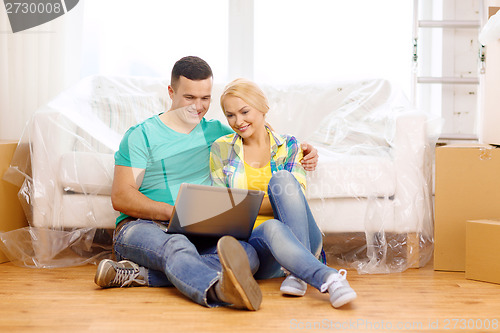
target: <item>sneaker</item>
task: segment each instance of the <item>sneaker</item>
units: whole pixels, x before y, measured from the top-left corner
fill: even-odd
[[[246,309],[255,311],[259,308],[262,300],[262,294],[259,286],[255,280],[251,271],[246,252],[238,241],[234,238],[230,236],[224,236],[217,242],[217,250],[222,266],[222,275],[216,287],[218,290],[217,294],[222,301],[231,304],[236,308]]]
[[[147,285],[146,274],[142,274],[139,265],[127,260],[117,262],[106,258],[99,263],[94,280],[97,285],[103,288],[116,287],[141,286]]]
[[[281,285],[280,290],[283,294],[288,295],[299,296],[303,296],[306,292],[307,288],[307,284],[303,281],[296,277],[292,275],[288,275]]]
[[[329,275],[326,282],[321,286],[320,291],[324,293],[328,290],[330,297],[330,301],[333,307],[337,308],[342,306],[354,300],[357,296],[356,292],[352,289],[346,279],[347,270],[343,269],[336,273]]]

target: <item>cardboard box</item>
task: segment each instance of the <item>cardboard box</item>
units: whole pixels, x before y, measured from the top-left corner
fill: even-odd
[[[17,195],[19,188],[3,180],[3,176],[5,172],[9,167],[12,157],[17,146],[17,142],[7,141],[0,141],[0,232],[5,232],[24,227],[28,225],[20,202]],[[9,260],[0,249],[0,264]]]
[[[465,224],[467,220],[492,219],[500,217],[500,149],[487,145],[452,145],[436,148],[435,198],[434,265],[434,270],[465,271]]]
[[[470,279],[500,284],[500,262],[499,258],[500,248],[500,220],[478,220],[466,222],[466,261],[465,278]]]

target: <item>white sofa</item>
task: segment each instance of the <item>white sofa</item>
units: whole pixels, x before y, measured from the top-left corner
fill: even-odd
[[[318,224],[325,235],[325,250],[334,263],[354,265],[361,272],[370,273],[400,271],[412,266],[425,264],[429,260],[432,249],[432,213],[430,183],[432,141],[427,132],[427,120],[424,114],[411,109],[401,94],[386,80],[351,81],[319,86],[262,87],[268,97],[271,109],[267,120],[277,132],[294,134],[299,140],[311,143],[319,150],[320,157],[317,170],[308,174],[308,200]],[[23,193],[32,210],[30,225],[34,228],[74,233],[74,231],[112,229],[118,214],[112,207],[110,197],[113,169],[113,155],[124,132],[133,124],[168,109],[170,101],[167,92],[168,81],[152,78],[94,76],[83,80],[60,95],[37,112],[28,126],[23,140],[31,147],[31,176],[26,178]],[[215,118],[225,121],[218,102],[223,86],[215,85],[213,93],[213,101],[207,118]],[[43,249],[52,246],[55,241],[51,240],[38,247],[41,252],[54,253]],[[71,236],[69,241],[58,241],[58,249],[71,244]]]

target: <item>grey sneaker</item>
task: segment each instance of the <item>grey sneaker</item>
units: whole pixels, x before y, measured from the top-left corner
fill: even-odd
[[[292,275],[288,275],[281,285],[280,290],[283,294],[288,295],[299,296],[303,296],[306,292],[307,288],[307,284],[303,281],[296,277]]]
[[[330,295],[330,301],[333,307],[337,308],[342,306],[354,300],[357,296],[356,292],[352,289],[346,279],[347,270],[342,269],[337,273],[329,275],[326,282],[321,286],[320,291],[324,293],[324,292],[328,291]]]
[[[146,274],[142,274],[139,265],[127,260],[125,260],[118,262],[108,259],[104,259],[99,263],[94,280],[97,285],[103,288],[116,287],[141,286],[147,285]]]
[[[259,308],[262,301],[262,294],[259,286],[255,280],[251,271],[246,252],[238,241],[234,238],[230,236],[224,236],[217,242],[217,250],[222,266],[222,275],[216,287],[218,290],[217,294],[222,301],[231,304],[236,308],[246,309],[255,311]]]

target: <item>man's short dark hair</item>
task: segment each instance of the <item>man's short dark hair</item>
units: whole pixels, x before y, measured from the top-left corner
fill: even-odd
[[[188,56],[182,58],[175,63],[172,70],[171,77],[171,86],[174,87],[177,83],[180,77],[183,76],[191,80],[204,80],[213,77],[213,74],[211,68],[206,61],[198,57],[194,56]]]

